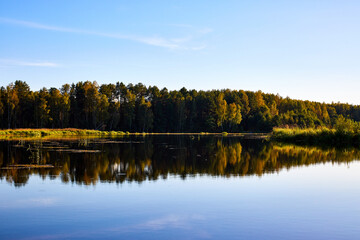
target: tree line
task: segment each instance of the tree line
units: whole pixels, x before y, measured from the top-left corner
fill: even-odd
[[[77,128],[84,129],[117,130],[133,132],[238,132],[242,131],[263,132],[271,131],[273,127],[299,127],[303,128],[323,126],[332,127],[340,117],[360,122],[360,106],[340,103],[333,103],[329,104],[285,98],[278,95],[264,93],[260,91],[228,90],[230,89],[203,91],[182,89],[171,91],[165,88],[161,89],[155,86],[147,87],[140,83],[135,85],[118,82],[114,84],[103,84],[99,86],[96,82],[87,81],[70,84],[65,84],[60,88],[42,89],[38,91],[32,91],[26,82],[19,80],[0,88],[0,128]]]

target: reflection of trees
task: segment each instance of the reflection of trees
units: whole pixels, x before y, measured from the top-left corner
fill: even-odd
[[[0,170],[0,178],[5,179],[16,186],[24,186],[32,174],[51,179],[59,177],[64,183],[95,184],[99,181],[104,182],[116,182],[154,180],[161,178],[166,178],[169,174],[181,176],[183,178],[197,174],[217,176],[233,176],[256,175],[260,176],[265,173],[276,172],[284,168],[329,162],[349,162],[360,157],[360,151],[356,149],[333,149],[322,150],[318,148],[301,147],[290,145],[274,145],[270,143],[253,140],[241,141],[235,138],[213,138],[207,137],[199,138],[177,137],[148,137],[143,141],[123,143],[111,142],[101,142],[88,141],[85,145],[81,142],[63,142],[58,144],[78,149],[102,150],[98,153],[92,152],[76,153],[65,151],[55,151],[45,143],[37,142],[28,142],[17,144],[13,142],[1,142],[0,147],[0,167],[17,164],[51,164],[55,168],[37,168]]]

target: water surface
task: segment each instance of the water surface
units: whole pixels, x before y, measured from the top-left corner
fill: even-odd
[[[8,141],[0,142],[0,218],[0,239],[190,239],[356,239],[360,234],[360,174],[359,149],[323,149],[275,144],[260,140],[247,140],[233,137],[179,136],[151,136],[116,139],[91,139]]]

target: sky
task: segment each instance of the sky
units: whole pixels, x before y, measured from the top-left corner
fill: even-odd
[[[298,99],[326,102],[338,102],[360,104],[360,10],[360,1],[326,0],[268,1],[246,0],[179,0],[157,1],[105,0],[99,1],[85,0],[41,1],[14,0],[0,2],[0,86],[5,86],[17,80],[27,81],[33,91],[45,87],[60,87],[66,83],[75,83],[81,81],[95,81],[99,84],[122,82],[126,84],[141,82],[147,86],[154,85],[171,90],[178,90],[183,87],[199,90],[224,89],[260,91]]]

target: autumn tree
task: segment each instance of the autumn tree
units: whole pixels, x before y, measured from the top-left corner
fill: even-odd
[[[240,124],[242,119],[241,110],[241,106],[235,103],[232,103],[228,105],[227,114],[226,119],[228,123],[228,130],[231,131],[235,125],[236,125]]]
[[[217,96],[216,103],[216,110],[217,122],[216,120],[217,126],[219,126],[223,131],[223,124],[226,119],[227,113],[228,112],[227,109],[228,108],[226,100],[224,99],[224,95],[225,94],[221,93]]]
[[[140,101],[139,104],[137,112],[137,124],[139,131],[144,132],[146,132],[152,129],[153,125],[153,114],[151,108],[151,103],[144,100],[146,99],[142,96]]]
[[[62,128],[67,127],[114,130],[131,131],[180,132],[257,131],[262,132],[271,131],[274,126],[287,127],[300,127],[304,128],[321,126],[334,127],[341,117],[354,121],[360,121],[360,106],[338,103],[327,104],[310,101],[295,100],[288,97],[284,98],[278,95],[249,91],[224,89],[226,90],[199,91],[183,88],[178,91],[164,88],[160,90],[155,86],[147,87],[141,83],[125,85],[121,82],[99,85],[95,82],[86,81],[70,84],[64,84],[60,89],[54,88],[32,91],[26,82],[18,80],[5,87],[0,87],[0,110],[1,128],[45,127]]]
[[[36,126],[41,128],[46,127],[48,123],[49,123],[53,120],[50,115],[50,106],[48,105],[49,93],[47,89],[46,88],[42,88],[39,92],[36,93],[35,98],[35,110]]]
[[[13,84],[11,84],[7,86],[6,91],[6,96],[5,96],[7,108],[7,116],[8,128],[10,129],[11,127],[16,128],[16,119],[15,110],[19,103],[19,99],[16,91]]]

